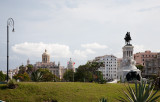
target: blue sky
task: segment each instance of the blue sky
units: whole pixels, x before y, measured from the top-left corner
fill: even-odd
[[[155,52],[159,51],[160,47],[158,45],[160,42],[160,28],[160,1],[158,0],[93,0],[1,0],[0,3],[0,39],[0,70],[6,70],[6,24],[9,17],[13,18],[15,22],[15,31],[16,32],[12,33],[10,28],[10,69],[15,68],[23,63],[26,64],[26,60],[29,58],[32,64],[38,61],[41,61],[41,55],[46,48],[51,56],[51,61],[55,61],[57,64],[59,60],[62,66],[66,66],[68,61],[70,57],[75,61],[76,67],[82,64],[86,63],[87,60],[90,60],[97,56],[108,54],[112,54],[118,57],[122,57],[122,48],[124,45],[124,37],[127,31],[131,32],[131,36],[133,40],[131,42],[135,47],[135,53],[138,52],[148,50]]]

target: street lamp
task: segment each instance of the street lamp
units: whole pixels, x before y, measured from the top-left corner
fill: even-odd
[[[13,28],[12,31],[13,33],[14,31],[14,20],[11,18],[10,17],[7,21],[7,83],[8,81],[8,76],[9,62],[9,26]]]

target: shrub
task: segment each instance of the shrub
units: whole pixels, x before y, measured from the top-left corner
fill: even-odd
[[[155,97],[156,93],[157,95],[158,90],[154,93],[152,94],[154,87],[152,87],[152,84],[149,84],[148,86],[147,81],[140,81],[138,86],[137,82],[138,83],[136,80],[135,85],[135,90],[132,90],[134,89],[130,87],[128,83],[128,87],[129,87],[128,89],[126,86],[128,93],[124,91],[123,90],[124,96],[127,98],[119,97],[121,99],[116,99],[122,102],[155,102],[160,96],[160,95],[159,95]]]
[[[101,98],[99,102],[107,102],[107,99],[103,98]]]
[[[99,83],[102,84],[106,84],[106,80],[100,80]]]
[[[31,76],[31,80],[35,82],[38,82],[42,80],[42,76],[43,76],[41,72],[35,71],[37,72],[32,72]]]
[[[21,81],[29,81],[30,79],[29,75],[27,74],[29,73],[26,73],[22,74],[18,74],[12,77],[17,80],[19,79]]]
[[[10,89],[14,89],[18,87],[18,84],[15,83],[17,82],[13,79],[11,80],[7,83],[7,87]]]

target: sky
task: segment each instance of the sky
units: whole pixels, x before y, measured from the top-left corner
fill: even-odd
[[[126,33],[130,32],[132,39],[131,43],[134,47],[134,53],[140,52],[144,52],[146,50],[150,50],[153,52],[160,52],[159,40],[160,36],[160,0],[0,0],[0,70],[6,70],[7,48],[7,21],[10,17],[14,19],[15,27],[15,32],[11,32],[12,27],[10,27],[9,36],[9,53],[10,57],[9,64],[11,70],[21,65],[26,65],[27,59],[29,59],[31,64],[35,64],[37,61],[41,62],[42,53],[47,49],[48,52],[51,56],[51,60],[57,64],[60,62],[62,66],[66,67],[68,62],[71,57],[75,63],[75,67],[84,64],[89,60],[91,60],[98,56],[109,54],[114,55],[119,58],[122,57],[122,48],[125,44],[124,38]]]

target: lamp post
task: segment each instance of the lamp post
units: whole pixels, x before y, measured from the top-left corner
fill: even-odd
[[[9,27],[12,27],[12,29],[13,27],[12,32],[14,32],[14,20],[11,18],[10,17],[7,21],[7,83],[8,81],[8,77],[9,63]]]

